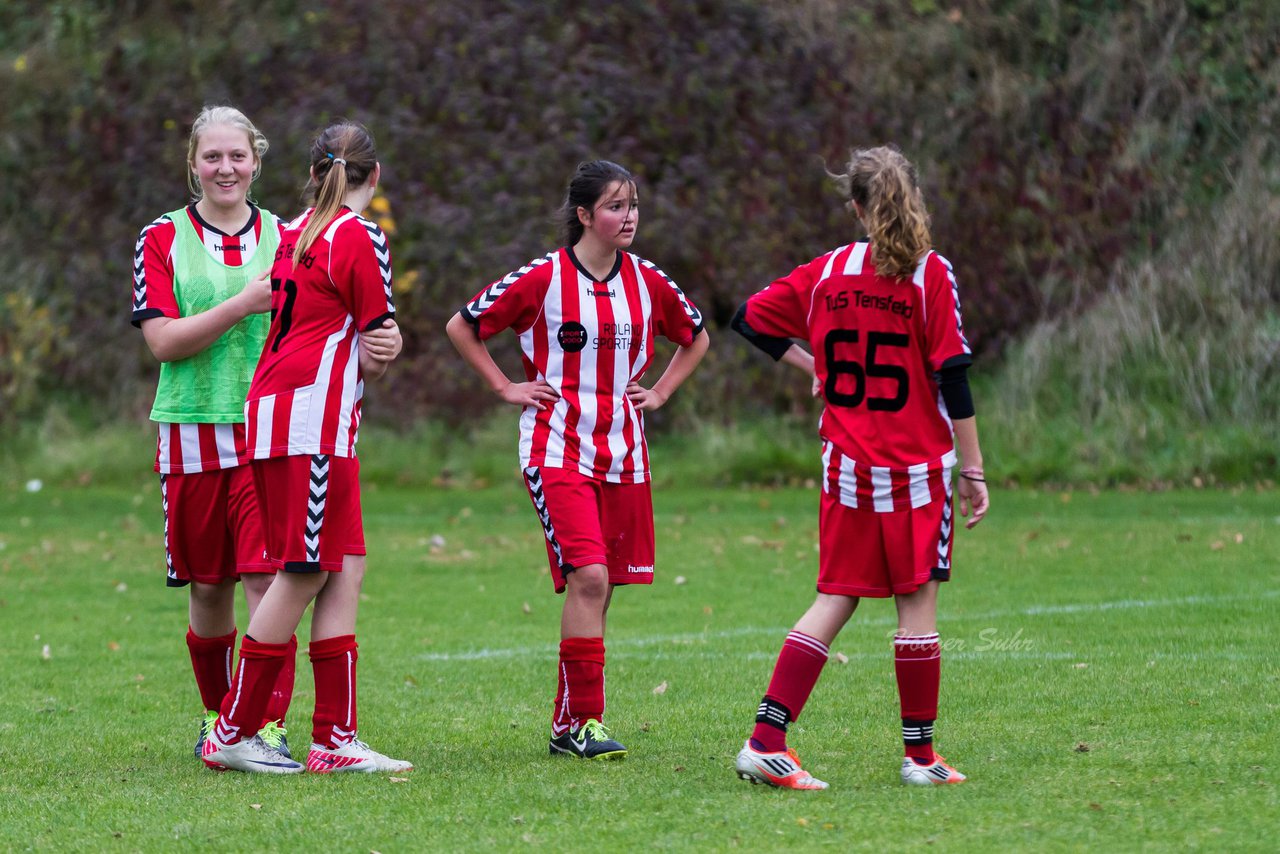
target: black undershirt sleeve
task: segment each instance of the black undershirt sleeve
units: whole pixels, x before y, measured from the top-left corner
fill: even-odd
[[[769,355],[776,361],[780,360],[793,344],[792,338],[767,335],[754,330],[748,323],[746,319],[746,303],[742,303],[731,320],[731,328],[740,334],[752,344]]]
[[[967,359],[961,363],[946,363],[937,374],[938,385],[951,419],[961,419],[975,416],[975,409],[969,384],[967,378],[969,363]]]

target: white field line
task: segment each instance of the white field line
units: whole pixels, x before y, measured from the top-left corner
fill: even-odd
[[[1247,595],[1211,596],[1198,595],[1168,599],[1130,599],[1088,603],[1036,606],[1023,609],[998,610],[975,614],[943,614],[945,624],[1027,617],[1098,613],[1116,610],[1168,608],[1212,605],[1279,597],[1280,590],[1269,590]],[[610,639],[608,646],[612,654],[626,655],[629,650],[658,646],[699,645],[712,641],[761,635],[784,638],[791,626],[744,626],[718,631]],[[515,648],[484,648],[446,652],[431,652],[416,656],[419,661],[444,662],[555,656],[558,644],[549,643]],[[946,650],[949,659],[980,656],[987,651],[998,651],[1004,656],[1035,659],[1058,659],[1081,658],[1085,653],[1071,652],[1053,653],[1030,651],[1028,641],[1002,648],[1001,639],[993,639],[986,650]],[[896,626],[897,620],[893,615],[861,619],[855,614],[849,625],[856,630],[857,625]],[[656,659],[670,657],[689,658],[696,657],[719,658],[720,653],[687,651],[645,656]],[[755,657],[776,658],[776,649],[767,652],[735,654],[735,658],[750,660]],[[869,654],[857,653],[849,658],[874,657]]]

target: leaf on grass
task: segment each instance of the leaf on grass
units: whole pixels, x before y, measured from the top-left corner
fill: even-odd
[[[678,772],[682,772],[685,770],[685,766],[678,765],[674,767],[673,771]]]
[[[802,827],[807,827],[809,823],[807,818],[801,817],[796,818],[796,824]]]
[[[126,583],[120,581],[115,587],[116,592],[122,593],[127,591],[128,588]]]
[[[668,682],[664,680],[663,682],[656,686],[652,689],[652,693],[656,695],[660,695],[665,694],[668,688]]]
[[[527,601],[522,604],[522,612],[525,614],[531,614],[531,606]]]
[[[1091,748],[1089,744],[1085,742],[1078,742],[1074,748],[1075,752],[1084,753],[1089,752]]]
[[[251,803],[249,805],[251,809],[257,810],[261,810],[262,804],[260,803]]]
[[[512,822],[516,824],[524,824],[524,818],[522,815],[512,816]]]
[[[1242,532],[1237,532],[1234,536],[1234,540],[1236,544],[1242,544],[1244,540],[1244,536]]]
[[[108,641],[108,649],[111,651],[118,651],[120,648],[120,643],[113,641]]]
[[[712,606],[708,605],[703,607],[703,614],[709,616],[713,614],[713,610]]]
[[[1211,550],[1216,551],[1222,551],[1225,547],[1225,543],[1220,540],[1214,540],[1210,545]]]
[[[44,660],[50,660],[52,656],[51,655],[51,649],[49,644],[44,644],[41,651],[41,658]]]
[[[849,660],[848,656],[841,652],[837,652],[834,656],[835,660],[840,664],[847,664]]]
[[[1088,663],[1078,662],[1072,665],[1074,669],[1086,669],[1089,667]]]
[[[1101,804],[1092,802],[1088,805],[1090,810],[1099,811],[1103,809]]]
[[[687,583],[687,579],[683,576],[676,576],[674,580],[674,584],[678,586]]]
[[[388,778],[389,782],[396,783],[401,783],[406,782],[410,779],[406,777],[398,777],[392,776]]]
[[[411,674],[405,674],[404,681],[407,686],[414,687],[418,687],[418,681]]]

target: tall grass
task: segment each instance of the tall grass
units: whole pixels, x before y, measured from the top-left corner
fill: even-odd
[[[1107,291],[1094,301],[1037,324],[1008,355],[980,396],[984,435],[992,438],[999,465],[1011,478],[1032,481],[1047,479],[1120,481],[1201,477],[1228,480],[1275,478],[1280,403],[1280,237],[1280,170],[1257,151],[1233,179],[1232,191],[1213,210],[1188,212],[1181,232],[1150,260],[1116,266]]]

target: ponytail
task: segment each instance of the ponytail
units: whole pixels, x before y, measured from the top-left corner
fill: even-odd
[[[310,156],[312,178],[308,185],[308,193],[314,193],[314,209],[295,247],[292,259],[295,266],[339,211],[349,189],[367,182],[377,163],[374,141],[368,130],[359,124],[343,122],[326,128],[312,144]]]
[[[879,275],[896,279],[906,278],[914,272],[920,260],[932,247],[928,213],[918,186],[915,168],[896,147],[882,146],[877,148],[854,150],[843,175],[833,175],[844,196],[861,208],[861,217],[870,237],[873,263]]]

